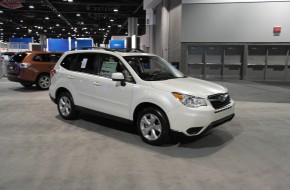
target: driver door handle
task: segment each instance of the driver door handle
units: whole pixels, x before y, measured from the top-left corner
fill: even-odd
[[[94,85],[97,86],[101,86],[101,84],[97,82],[93,82]]]
[[[68,76],[69,79],[74,79],[74,77],[72,76]]]

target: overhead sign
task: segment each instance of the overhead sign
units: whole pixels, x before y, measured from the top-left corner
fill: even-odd
[[[125,44],[124,40],[110,40],[110,48],[113,49],[124,49],[125,48]]]

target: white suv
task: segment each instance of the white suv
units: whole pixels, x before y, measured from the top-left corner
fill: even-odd
[[[59,60],[51,72],[51,85],[49,89],[49,93],[52,101],[56,103],[60,116],[65,119],[74,119],[79,111],[92,111],[103,116],[109,116],[116,119],[120,119],[132,122],[137,128],[142,139],[147,143],[154,145],[160,145],[167,142],[171,131],[181,132],[188,136],[195,136],[204,133],[210,129],[231,120],[234,116],[234,102],[230,97],[226,88],[217,84],[185,76],[174,67],[163,59],[155,55],[151,54],[136,52],[121,52],[98,49],[100,50],[82,50],[66,52]]]

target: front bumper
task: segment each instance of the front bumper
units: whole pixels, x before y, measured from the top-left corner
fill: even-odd
[[[220,109],[216,110],[211,106],[204,106],[197,108],[189,108],[183,105],[182,105],[168,113],[167,114],[170,124],[172,130],[177,132],[181,132],[188,136],[196,136],[201,134],[211,129],[231,120],[234,116],[235,104],[233,100],[231,100],[230,104]]]

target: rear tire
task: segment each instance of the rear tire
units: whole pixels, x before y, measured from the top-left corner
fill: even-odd
[[[32,86],[34,84],[32,83],[23,83],[22,81],[21,85],[27,88]]]
[[[159,146],[163,144],[167,143],[170,137],[170,129],[169,122],[165,113],[161,110],[155,107],[148,107],[141,111],[138,116],[137,119],[136,123],[139,134],[144,142],[149,144],[152,145]]]
[[[39,89],[44,90],[48,89],[50,85],[50,75],[48,74],[43,74],[39,75],[36,81],[36,85]]]
[[[71,93],[66,92],[62,92],[57,98],[57,105],[59,113],[62,118],[67,120],[71,120],[76,119],[77,113],[74,103],[73,99],[70,94]]]

